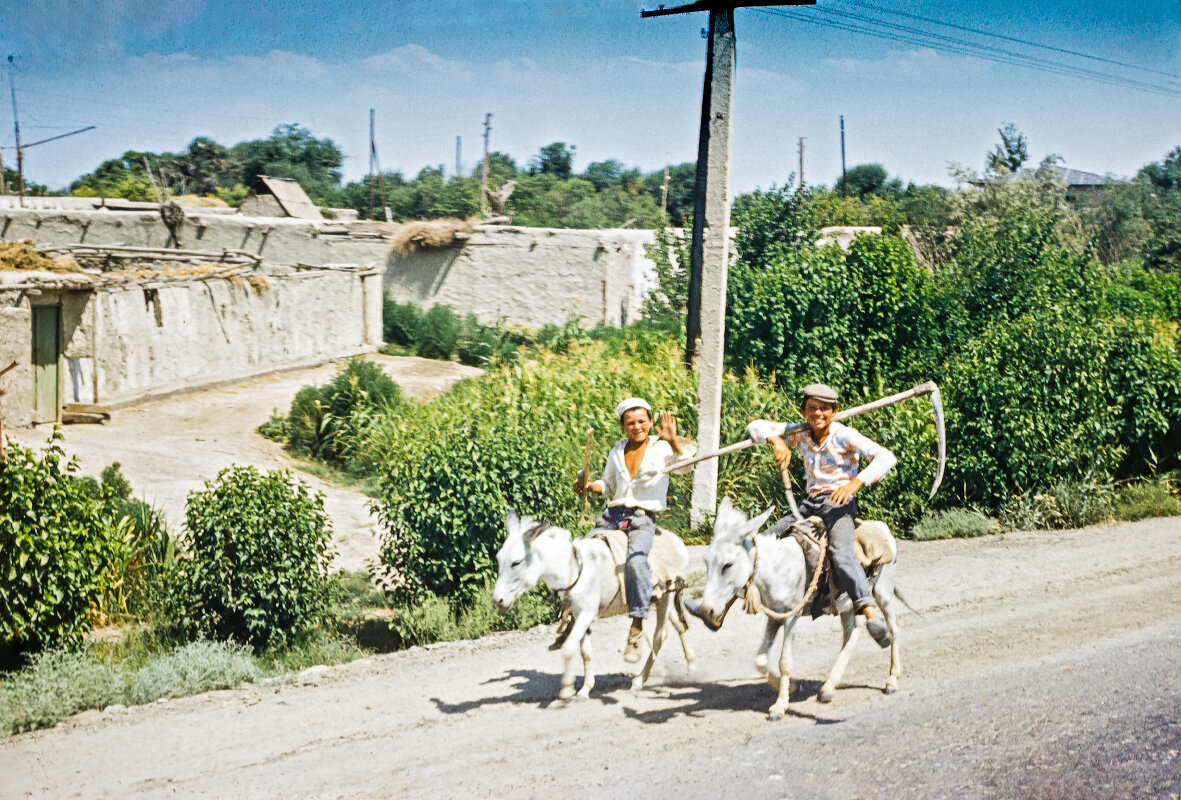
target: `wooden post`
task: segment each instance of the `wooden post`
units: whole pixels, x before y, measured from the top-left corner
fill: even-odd
[[[488,217],[488,197],[489,149],[489,142],[491,127],[490,125],[491,113],[486,113],[483,138],[484,140],[484,154],[482,163],[480,205],[482,217]]]
[[[704,239],[700,303],[701,345],[696,365],[698,376],[698,441],[701,448],[707,450],[717,449],[720,439],[720,414],[729,247],[731,134],[732,128],[732,95],[735,60],[734,12],[732,8],[710,10],[709,19],[711,62],[709,72],[711,76],[705,210],[705,222],[708,229]],[[716,508],[717,461],[698,466],[694,473],[691,514],[692,524],[701,524]]]
[[[6,468],[7,462],[3,432],[2,415],[2,405],[0,405],[0,471]],[[6,367],[0,370],[0,377],[17,366],[17,362],[13,361]],[[0,388],[0,403],[5,394],[4,390]]]

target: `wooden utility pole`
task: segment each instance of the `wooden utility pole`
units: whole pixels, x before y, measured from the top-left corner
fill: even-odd
[[[462,147],[462,137],[457,134],[456,139],[455,173],[455,177],[460,177],[462,172],[462,163],[461,159]]]
[[[799,137],[798,142],[799,168],[797,184],[797,187],[802,187],[804,184],[804,149],[805,137]]]
[[[484,152],[482,164],[481,179],[481,188],[480,201],[481,215],[487,218],[488,210],[488,201],[487,197],[488,189],[489,157],[489,145],[491,128],[490,123],[492,113],[486,113],[485,117],[483,138],[484,142]]]
[[[642,18],[703,11],[709,11],[708,42],[698,152],[686,330],[686,365],[696,368],[698,380],[698,442],[703,451],[717,449],[720,438],[720,412],[729,245],[730,200],[729,173],[731,149],[732,97],[736,47],[734,8],[742,7],[815,4],[813,0],[727,2],[701,0],[683,6],[641,11]],[[715,458],[695,468],[690,518],[693,525],[703,523],[716,509],[717,464]]]
[[[842,175],[841,183],[842,187],[841,196],[847,195],[846,155],[845,144],[845,128],[843,114],[840,117],[840,145],[841,153]]]
[[[670,170],[667,166],[664,170],[663,180],[661,190],[661,211],[662,219],[667,219],[667,198],[670,179]]]
[[[15,91],[15,65],[13,56],[9,54],[8,59],[10,67],[10,91],[13,115],[17,167],[19,204],[23,209],[24,205],[23,162],[23,150],[21,142],[18,113]]]
[[[369,181],[368,193],[369,205],[368,218],[374,220],[374,181],[379,186],[379,195],[383,212],[383,216],[387,222],[391,221],[384,188],[384,179],[381,169],[375,139],[375,110],[371,108],[369,130],[370,134]]]

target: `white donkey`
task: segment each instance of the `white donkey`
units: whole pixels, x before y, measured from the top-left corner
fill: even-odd
[[[562,594],[573,618],[560,650],[565,658],[559,698],[565,700],[574,696],[574,668],[576,651],[580,648],[584,667],[584,680],[577,699],[586,699],[596,683],[591,660],[590,626],[597,617],[622,613],[627,610],[622,583],[623,565],[615,560],[606,542],[595,536],[573,541],[568,530],[537,521],[528,516],[520,517],[510,507],[506,521],[506,540],[497,555],[499,571],[492,598],[498,609],[507,610],[522,595],[542,581],[551,589]],[[649,676],[666,634],[666,623],[671,623],[678,632],[688,667],[692,671],[695,657],[685,637],[687,627],[681,605],[681,596],[689,562],[688,550],[678,537],[664,533],[683,557],[680,578],[669,586],[658,586],[659,597],[654,598],[656,624],[647,660],[632,682],[632,692],[641,689]]]
[[[717,514],[714,535],[705,555],[706,583],[697,614],[715,631],[732,603],[757,589],[759,602],[767,616],[764,636],[755,660],[756,667],[779,692],[769,711],[772,720],[781,718],[788,705],[792,664],[791,639],[799,613],[785,619],[786,614],[800,605],[809,584],[803,551],[793,535],[782,538],[755,534],[771,515],[772,508],[750,521],[724,497]],[[895,606],[896,543],[887,528],[888,546],[887,558],[871,579],[874,596],[894,638],[890,648],[890,669],[884,691],[889,695],[896,691],[901,672]],[[843,634],[843,647],[818,695],[819,702],[831,702],[860,633],[851,604],[843,603],[840,612]],[[778,680],[768,669],[768,653],[781,626],[783,631]],[[886,526],[879,522],[865,524]]]

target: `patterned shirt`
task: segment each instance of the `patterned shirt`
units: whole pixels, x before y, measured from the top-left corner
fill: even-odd
[[[891,451],[877,444],[854,429],[835,421],[830,424],[827,436],[822,445],[815,444],[810,429],[787,435],[784,443],[797,448],[804,460],[807,473],[806,491],[810,496],[830,492],[848,483],[854,478],[859,478],[865,484],[872,484],[882,479],[896,463],[897,459]],[[862,458],[870,460],[870,464],[859,475],[859,463]]]

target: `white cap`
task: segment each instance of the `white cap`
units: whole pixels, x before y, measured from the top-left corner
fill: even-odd
[[[619,403],[615,410],[616,417],[621,420],[624,414],[628,411],[637,408],[645,409],[651,417],[651,408],[647,401],[641,398],[631,397]]]

